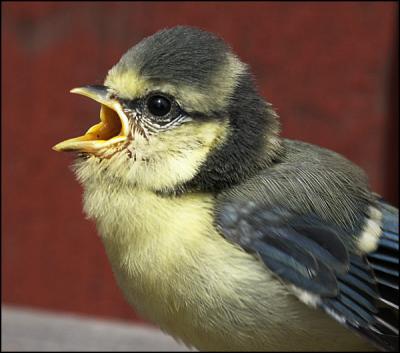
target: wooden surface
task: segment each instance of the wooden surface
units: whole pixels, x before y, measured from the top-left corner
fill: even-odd
[[[182,24],[194,25],[217,33],[227,40],[239,56],[252,67],[262,94],[275,106],[281,118],[284,136],[318,144],[343,154],[366,170],[373,189],[392,200],[397,193],[398,177],[394,152],[398,147],[397,114],[393,108],[398,105],[398,96],[392,93],[397,86],[393,70],[393,59],[397,6],[394,2],[295,2],[204,2],[200,3],[184,2],[2,2],[2,261],[2,299],[6,303],[137,320],[133,310],[126,303],[116,285],[104,251],[93,224],[85,219],[81,209],[81,189],[69,168],[72,162],[72,155],[55,153],[50,147],[63,139],[79,135],[98,120],[98,104],[68,93],[71,88],[86,84],[101,83],[106,73],[125,51],[144,37],[162,28]]]
[[[129,324],[125,322],[113,320],[108,321],[104,320],[62,313],[50,312],[3,306],[2,311],[2,322],[1,351],[104,351],[191,351],[186,346],[179,344],[170,337],[158,330],[147,326]]]

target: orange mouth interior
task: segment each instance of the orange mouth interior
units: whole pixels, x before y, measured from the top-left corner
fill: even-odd
[[[115,111],[105,105],[101,105],[100,116],[101,122],[93,126],[86,132],[84,136],[86,141],[89,140],[94,140],[105,141],[117,136],[122,135],[122,125],[118,115]]]
[[[63,141],[53,147],[54,150],[59,151],[73,151],[96,152],[118,142],[124,141],[126,138],[126,132],[124,131],[123,124],[117,112],[103,104],[102,103],[100,113],[100,122],[97,124],[89,128],[85,134],[81,136]]]

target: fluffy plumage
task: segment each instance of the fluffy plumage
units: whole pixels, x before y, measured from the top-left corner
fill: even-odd
[[[396,349],[398,301],[397,272],[394,267],[398,262],[398,212],[370,191],[364,172],[345,158],[331,151],[301,142],[279,138],[279,118],[270,105],[258,93],[248,67],[239,60],[222,40],[212,34],[189,27],[176,27],[148,37],[127,52],[107,75],[100,101],[127,113],[131,134],[119,137],[125,141],[95,153],[83,152],[75,163],[75,172],[84,189],[84,211],[96,223],[118,283],[128,301],[144,316],[187,344],[203,350],[351,350]],[[169,128],[147,131],[141,124],[157,124],[157,118],[148,111],[149,98],[155,95],[168,96],[179,109],[171,116]],[[104,122],[90,131],[102,131],[108,127]],[[106,123],[116,126],[115,117],[110,114]]]

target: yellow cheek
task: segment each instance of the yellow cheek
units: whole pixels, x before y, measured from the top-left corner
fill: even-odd
[[[130,170],[127,177],[132,180],[134,179],[143,187],[147,189],[160,191],[164,189],[171,188],[193,178],[206,159],[211,150],[217,145],[221,144],[227,137],[227,122],[210,122],[198,124],[187,124],[173,130],[161,134],[148,144],[143,146],[141,153],[147,161]]]

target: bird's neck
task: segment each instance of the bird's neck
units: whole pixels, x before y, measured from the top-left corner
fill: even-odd
[[[254,136],[245,136],[245,134],[238,134],[239,136],[229,137],[225,144],[209,156],[207,160],[193,179],[186,183],[177,187],[175,191],[185,191],[219,192],[243,182],[255,175],[260,171],[274,165],[281,157],[284,151],[279,134],[278,136],[279,124],[275,118],[271,116],[269,130]]]

